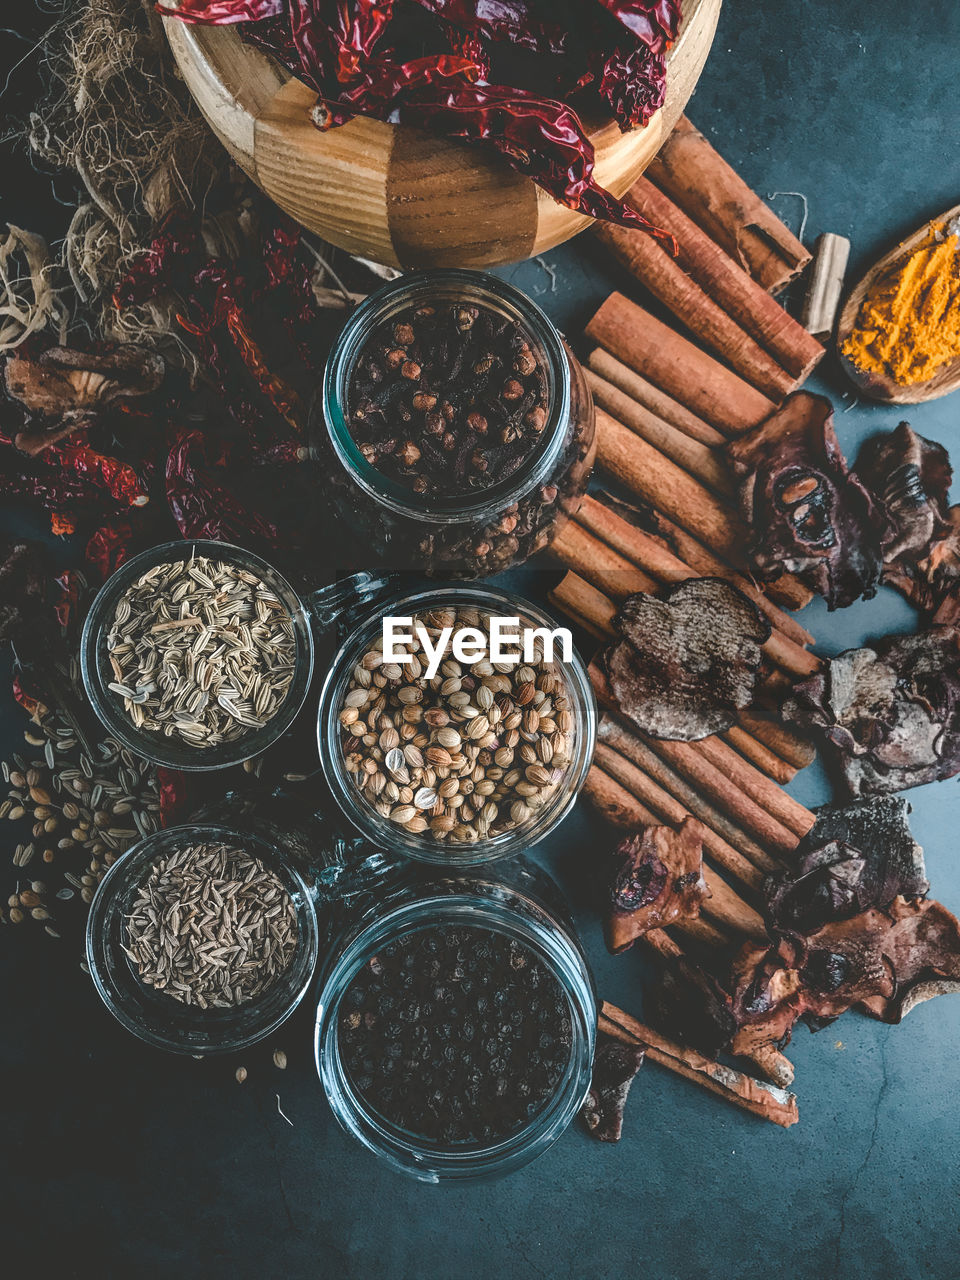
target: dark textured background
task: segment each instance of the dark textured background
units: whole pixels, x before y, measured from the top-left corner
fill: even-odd
[[[801,1123],[786,1133],[744,1115],[652,1065],[645,1067],[630,1099],[624,1140],[617,1147],[599,1145],[574,1128],[537,1164],[503,1182],[439,1190],[408,1183],[385,1170],[336,1129],[312,1071],[307,1017],[288,1025],[277,1039],[291,1059],[285,1074],[270,1065],[270,1045],[243,1055],[250,1077],[241,1088],[232,1080],[236,1061],[169,1060],[138,1045],[101,1008],[68,943],[0,931],[0,1273],[48,1276],[373,1277],[739,1277],[960,1276],[957,1161],[960,1001],[943,998],[920,1007],[894,1029],[852,1014],[814,1037],[801,1029],[789,1051],[797,1066]],[[853,275],[914,225],[960,200],[960,164],[956,148],[960,7],[952,0],[905,6],[902,0],[727,0],[713,53],[689,113],[760,194],[801,190],[809,198],[808,242],[824,229],[853,238]],[[588,882],[597,836],[578,811],[543,852],[571,895],[602,992],[632,1009],[640,1004],[640,957],[606,958]],[[573,334],[612,282],[593,246],[582,240],[548,256],[547,268],[532,262],[507,272]],[[915,833],[925,846],[934,895],[960,911],[960,789],[952,781],[913,792]],[[833,618],[814,605],[803,616],[828,653],[913,624],[912,612],[889,591]],[[6,159],[0,189],[3,217],[54,232],[63,217],[22,163]],[[901,419],[898,411],[856,403],[830,367],[816,383],[836,399],[841,442],[851,453],[862,438]],[[954,446],[957,396],[909,412],[920,431]],[[794,784],[801,800],[820,804],[831,793],[813,768]],[[780,195],[773,205],[797,229],[801,201]],[[29,91],[29,71],[21,69],[1,107]],[[12,64],[29,46],[5,34],[4,51]],[[12,742],[22,727],[12,708],[3,718]],[[277,1092],[293,1128],[277,1115]]]

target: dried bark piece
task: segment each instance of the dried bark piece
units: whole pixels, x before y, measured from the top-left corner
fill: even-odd
[[[730,1008],[737,1029],[729,1045],[730,1051],[737,1055],[748,1056],[769,1045],[781,1048],[789,1042],[794,1024],[803,1012],[800,973],[784,965],[775,947],[764,947],[749,942],[738,953],[732,965],[730,987]]]
[[[960,508],[950,508],[946,505],[953,472],[946,448],[917,434],[905,421],[893,431],[870,440],[860,451],[854,470],[873,495],[885,514],[887,525],[883,543],[884,581],[898,589],[918,610],[939,622],[956,623],[960,618],[960,605],[955,598],[960,580]]]
[[[668,826],[649,826],[623,841],[614,852],[618,862],[611,892],[611,905],[606,924],[607,945],[612,954],[625,950],[640,936],[651,929],[662,928],[679,919],[690,919],[699,916],[702,898],[709,895],[702,873],[702,827],[694,818],[688,816],[677,831]]]
[[[960,923],[941,903],[931,900],[911,901],[898,896],[885,910],[871,909],[845,921],[828,924],[813,934],[784,941],[779,952],[787,965],[799,971],[805,988],[803,1015],[820,1020],[831,1020],[854,1006],[884,1022],[898,1023],[914,1005],[935,995],[960,990]]]
[[[644,1060],[645,1046],[624,1044],[603,1032],[599,1032],[595,1051],[591,1087],[581,1110],[581,1116],[588,1131],[600,1141],[615,1142],[620,1140],[625,1106],[630,1087]]]
[[[798,847],[796,869],[767,883],[767,922],[773,933],[792,932],[805,933],[831,922],[841,921],[868,909],[886,907],[898,896],[913,899],[925,896],[928,890],[922,849],[910,831],[908,817],[912,807],[902,796],[879,796],[842,806],[826,806],[818,813],[817,822]]]
[[[960,992],[960,923],[941,903],[931,900],[909,900],[899,895],[885,909],[871,908],[845,920],[829,922],[813,933],[784,936],[775,948],[745,947],[734,964],[731,1008],[739,1028],[731,1043],[732,1052],[745,1054],[767,1045],[784,1046],[800,1017],[816,1031],[854,1007],[882,1021],[897,1024],[915,1005],[940,994]]]
[[[686,741],[697,740],[732,727],[738,711],[752,703],[762,659],[761,647],[771,634],[770,624],[746,596],[720,578],[689,579],[670,589],[662,599],[641,592],[624,600],[617,621],[624,640],[607,651],[605,663],[612,690],[621,712],[654,738]]]
[[[863,484],[848,468],[834,430],[832,404],[826,399],[803,391],[793,394],[759,426],[727,444],[727,455],[740,482],[740,504],[753,533],[749,552],[760,576],[769,581],[786,570],[823,596],[831,610],[874,595],[881,577],[881,542],[884,520]]]
[[[952,475],[952,470],[946,448],[914,433],[908,422],[902,422],[892,431],[869,440],[862,448],[855,463],[854,472],[871,492],[886,516],[888,525],[883,541],[884,566],[886,571],[904,559],[905,567],[936,538],[947,532],[944,517]]]
[[[928,782],[950,778],[960,770],[960,634],[953,627],[939,626],[916,635],[887,637],[872,648],[845,651],[830,661],[823,672],[794,686],[794,696],[783,705],[783,718],[802,727],[817,729],[836,749],[852,796],[899,791]]]
[[[163,360],[156,353],[128,343],[108,351],[88,352],[54,346],[35,358],[20,354],[8,358],[4,370],[5,387],[9,395],[21,403],[32,417],[26,428],[16,435],[15,444],[21,451],[33,456],[80,428],[93,425],[106,408],[120,401],[138,398],[157,390],[163,379],[165,368]]]

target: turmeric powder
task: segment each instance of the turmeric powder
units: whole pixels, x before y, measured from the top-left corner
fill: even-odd
[[[927,238],[908,256],[874,282],[863,303],[853,330],[840,350],[862,372],[884,374],[902,387],[927,381],[945,364],[960,357],[960,239],[951,222],[950,235],[942,224],[933,224]]]

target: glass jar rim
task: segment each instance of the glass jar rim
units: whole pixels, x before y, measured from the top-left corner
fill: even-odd
[[[283,1024],[301,1003],[313,984],[320,947],[320,929],[315,896],[301,873],[277,846],[257,833],[215,823],[191,823],[159,829],[132,846],[111,865],[93,896],[85,931],[85,958],[95,989],[108,1010],[129,1031],[149,1045],[175,1053],[211,1055],[232,1052],[261,1041]],[[170,1008],[158,1007],[171,1024],[183,1023],[178,1032],[165,1030],[146,1014],[147,995],[140,1004],[124,996],[124,987],[116,971],[115,940],[111,935],[111,912],[115,909],[117,898],[127,892],[133,879],[142,884],[148,867],[164,853],[188,842],[232,843],[260,859],[267,868],[280,875],[297,911],[298,943],[289,968],[292,978],[296,968],[300,973],[286,1000],[279,1004],[275,998],[287,975],[282,973],[276,983],[256,999],[229,1010],[199,1011],[170,1000]],[[222,1029],[225,1037],[221,1039],[215,1034]]]
[[[269,561],[239,545],[208,539],[177,539],[156,545],[121,563],[98,590],[84,621],[80,641],[80,668],[84,689],[97,718],[112,738],[155,764],[192,772],[211,771],[236,765],[262,752],[293,724],[307,697],[314,667],[314,637],[301,595]],[[183,558],[190,549],[193,553],[227,559],[259,574],[284,597],[295,633],[299,663],[287,695],[276,714],[265,725],[219,747],[193,749],[160,736],[139,731],[108,694],[100,667],[99,648],[120,591],[153,566],[170,559]]]
[[[523,292],[507,282],[486,273],[452,268],[423,271],[402,276],[365,298],[346,322],[326,363],[320,395],[324,424],[333,450],[348,474],[369,497],[401,516],[431,523],[448,524],[502,510],[547,479],[562,449],[571,402],[570,372],[561,336],[544,311]],[[490,305],[506,308],[537,342],[547,362],[551,391],[550,411],[538,445],[510,477],[476,494],[418,502],[412,491],[388,479],[364,458],[350,432],[344,408],[349,398],[349,382],[356,363],[373,329],[384,319],[387,312],[434,296],[438,290],[469,290],[475,295],[484,295]]]
[[[510,886],[510,895],[523,903],[524,913],[507,902],[468,892],[435,893],[395,906],[368,922],[350,940],[321,984],[314,1030],[315,1063],[329,1103],[340,1125],[398,1170],[426,1182],[504,1174],[538,1156],[558,1138],[582,1106],[589,1085],[596,1030],[596,997],[592,977],[580,947],[540,903]],[[440,1143],[420,1142],[382,1121],[353,1088],[339,1058],[337,1015],[342,1000],[369,954],[385,942],[438,924],[489,929],[524,942],[544,961],[566,997],[571,1017],[571,1045],[566,1071],[549,1102],[523,1128],[490,1146],[447,1147]]]
[[[433,587],[388,598],[363,615],[331,660],[322,686],[318,708],[317,739],[322,768],[331,793],[348,820],[373,843],[425,862],[452,868],[476,866],[528,850],[552,831],[572,808],[589,770],[595,746],[597,714],[595,694],[583,660],[573,647],[571,662],[562,661],[563,672],[577,717],[574,733],[575,760],[571,763],[569,779],[559,785],[555,803],[545,805],[534,822],[464,846],[453,845],[402,829],[381,816],[356,792],[347,773],[340,742],[337,697],[355,660],[355,656],[378,619],[400,609],[403,617],[436,603],[476,604],[493,612],[503,605],[513,614],[525,615],[537,626],[555,625],[555,620],[532,601],[499,587],[466,584]]]

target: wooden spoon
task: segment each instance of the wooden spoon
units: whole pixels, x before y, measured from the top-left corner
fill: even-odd
[[[901,260],[905,260],[926,238],[933,222],[944,226],[960,216],[960,204],[929,221],[874,264],[848,296],[840,315],[836,339],[838,356],[845,372],[861,392],[869,398],[892,404],[913,404],[940,398],[960,387],[960,357],[943,364],[930,379],[903,387],[886,375],[861,370],[841,352],[842,345],[853,331],[864,299],[878,277],[887,272]]]

